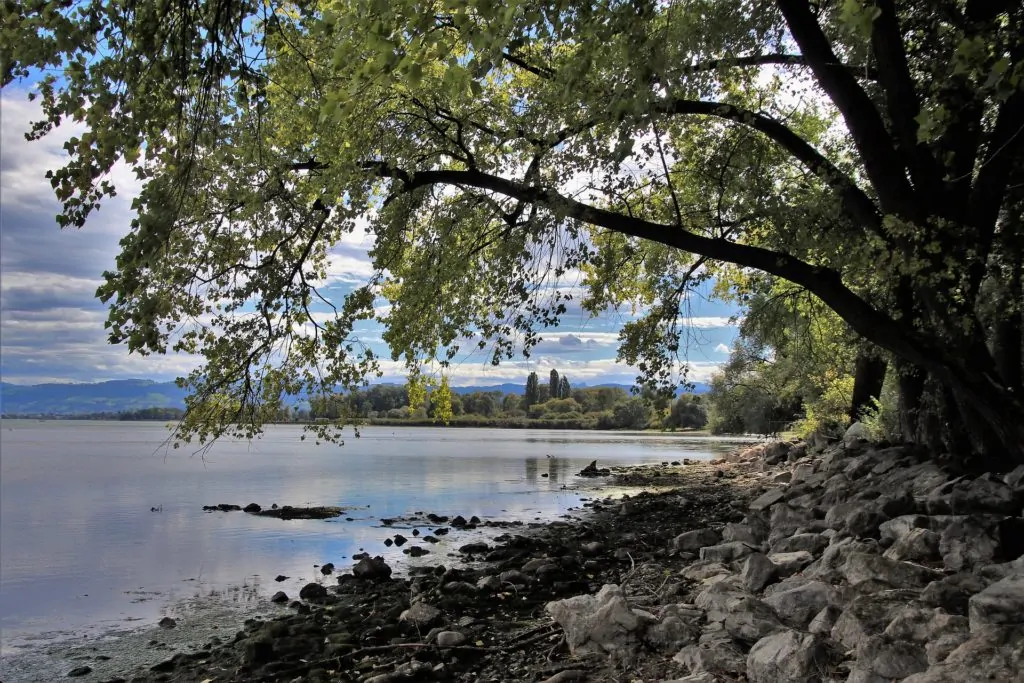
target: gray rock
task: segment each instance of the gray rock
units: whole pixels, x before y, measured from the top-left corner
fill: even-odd
[[[672,654],[679,651],[682,647],[696,642],[700,635],[700,629],[691,622],[683,619],[675,614],[666,615],[658,622],[648,627],[644,635],[644,642],[655,650],[663,654]]]
[[[969,616],[971,633],[976,633],[991,625],[1024,625],[1024,574],[1007,577],[994,583],[969,599]]]
[[[985,589],[990,583],[973,574],[967,573],[961,573],[955,575],[944,577],[928,584],[921,595],[921,602],[929,606],[940,607],[951,614],[966,615],[969,598]]]
[[[912,588],[921,587],[941,576],[938,572],[919,565],[894,560],[877,555],[856,552],[850,554],[843,565],[839,569],[840,574],[852,585],[871,580],[877,581],[895,588]]]
[[[707,621],[711,623],[724,621],[729,614],[733,612],[737,605],[748,599],[754,598],[750,594],[741,589],[737,584],[730,580],[724,580],[713,584],[697,594],[694,603],[697,607],[705,611]]]
[[[1024,630],[1019,627],[990,627],[973,635],[949,653],[941,663],[931,666],[928,670],[905,678],[901,683],[974,683],[984,681],[1014,682],[1024,680]]]
[[[969,623],[966,617],[947,614],[939,609],[908,605],[897,612],[884,631],[884,635],[894,640],[909,641],[925,644],[948,634],[964,634],[964,640],[969,632]]]
[[[831,632],[831,638],[849,649],[856,648],[862,640],[870,636],[881,634],[899,611],[917,595],[914,591],[894,590],[881,593],[864,595],[856,597],[843,606],[843,610]]]
[[[913,528],[894,542],[892,546],[882,555],[886,558],[898,561],[925,562],[932,561],[938,558],[940,554],[940,536],[934,532],[923,528]]]
[[[491,591],[499,590],[501,586],[501,581],[497,576],[491,575],[486,575],[479,578],[476,583],[476,588],[480,590]]]
[[[879,528],[882,539],[888,541],[897,541],[905,536],[915,529],[930,529],[928,518],[923,515],[909,514],[899,516],[882,523]]]
[[[704,561],[697,561],[686,567],[681,573],[682,576],[693,581],[703,582],[713,577],[722,575],[727,576],[731,574],[730,570],[726,566],[720,562]]]
[[[862,538],[877,538],[879,535],[879,528],[881,524],[887,521],[887,517],[874,509],[862,507],[848,514],[844,521],[844,527],[848,533],[855,537]]]
[[[811,581],[794,588],[773,594],[764,600],[766,604],[773,608],[783,622],[792,628],[805,629],[818,613],[835,600],[835,591],[829,586],[819,581]]]
[[[845,432],[842,439],[843,445],[847,448],[851,448],[855,446],[860,442],[870,440],[870,434],[866,426],[858,421],[850,425]]]
[[[970,633],[965,631],[942,634],[935,639],[925,643],[925,649],[927,658],[930,665],[934,665],[944,662],[951,653],[969,639]]]
[[[786,577],[800,571],[814,561],[814,556],[810,553],[806,551],[798,551],[794,552],[773,553],[768,555],[768,559],[777,566],[779,577]]]
[[[697,674],[710,673],[719,676],[730,676],[735,678],[744,673],[747,667],[744,656],[729,636],[724,633],[713,639],[702,639],[702,642],[689,645],[683,648],[673,657],[673,661],[681,665],[690,674]]]
[[[771,553],[806,551],[816,555],[822,552],[828,544],[828,539],[820,533],[801,533],[779,540],[771,546]]]
[[[721,536],[718,531],[708,528],[704,528],[683,533],[675,537],[672,542],[672,548],[678,552],[696,552],[706,546],[712,546],[716,544],[721,540]]]
[[[364,558],[358,561],[352,570],[353,575],[357,578],[366,580],[383,581],[390,578],[392,570],[380,555],[372,558]]]
[[[758,511],[765,510],[783,500],[785,493],[785,489],[781,488],[773,488],[764,493],[751,502],[749,506],[751,510]]]
[[[763,537],[751,524],[727,523],[722,531],[721,540],[728,542],[742,542],[753,546],[757,546],[761,544]]]
[[[499,573],[499,580],[503,583],[519,585],[529,584],[530,580],[528,576],[521,572],[516,570],[511,570]]]
[[[924,646],[909,641],[893,640],[884,636],[871,636],[861,641],[856,648],[857,660],[857,667],[888,679],[900,679],[925,670],[929,667]]]
[[[416,602],[400,614],[399,621],[409,624],[417,628],[422,629],[428,628],[438,623],[441,619],[441,613],[439,609],[431,605],[424,602]]]
[[[732,542],[722,544],[703,547],[700,550],[700,559],[704,561],[727,563],[736,561],[758,551],[758,548],[742,542]]]
[[[1014,490],[1003,482],[990,475],[984,475],[973,480],[961,477],[944,483],[934,488],[927,496],[926,505],[930,514],[968,514],[982,512],[1010,514],[1019,513],[1020,500]]]
[[[996,556],[999,546],[997,540],[991,536],[986,525],[976,518],[968,517],[951,522],[943,531],[940,539],[939,548],[945,567],[956,572],[973,569],[991,563]]]
[[[648,614],[633,610],[629,607],[619,586],[609,584],[604,586],[596,595],[582,595],[546,604],[546,611],[564,629],[567,644],[573,654],[606,653],[621,661],[628,661],[634,656],[640,644],[643,633],[647,626],[654,622],[654,618]]]
[[[827,510],[824,520],[825,525],[830,528],[838,530],[845,529],[846,521],[847,517],[852,513],[858,510],[864,504],[857,502],[843,502],[834,505]]]
[[[810,633],[827,637],[831,632],[842,611],[838,606],[832,605],[827,605],[812,619],[807,628]]]
[[[741,575],[744,587],[752,593],[758,592],[778,578],[778,568],[764,553],[754,553],[745,559]]]
[[[1003,482],[1005,483],[1011,488],[1016,490],[1021,489],[1024,484],[1024,465],[1018,465],[1015,469],[1008,473],[1003,477]]]
[[[743,643],[752,644],[768,635],[785,629],[773,610],[764,602],[752,597],[744,597],[730,605],[731,611],[726,615],[723,625],[726,632],[735,639]]]
[[[313,601],[322,600],[327,594],[327,590],[323,585],[315,583],[307,583],[300,591],[299,595],[300,599]]]
[[[467,636],[461,632],[455,631],[442,631],[436,635],[436,642],[438,646],[442,648],[455,647],[462,645],[467,641]]]
[[[801,683],[818,679],[826,667],[828,658],[826,649],[822,640],[814,635],[788,630],[770,635],[758,641],[752,648],[747,658],[746,674],[750,683]]]

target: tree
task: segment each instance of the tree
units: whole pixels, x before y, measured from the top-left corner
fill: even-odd
[[[560,379],[559,374],[556,369],[552,369],[549,376],[548,395],[549,400],[562,398],[560,394]]]
[[[259,429],[264,401],[285,395],[352,389],[379,367],[351,332],[381,295],[391,301],[385,337],[394,355],[415,368],[452,359],[465,339],[490,339],[494,362],[533,348],[566,310],[558,277],[580,269],[588,311],[626,302],[644,314],[622,330],[621,359],[638,367],[645,382],[680,380],[686,289],[715,276],[727,282],[759,270],[813,293],[864,339],[894,359],[906,436],[918,439],[923,423],[948,425],[947,443],[971,453],[1024,462],[1020,305],[1024,193],[1024,5],[1011,2],[878,0],[874,3],[791,0],[703,0],[697,9],[678,3],[445,3],[428,12],[421,2],[296,4],[143,0],[134,4],[22,3],[4,23],[4,84],[56,67],[63,71],[40,80],[43,117],[30,136],[46,136],[65,116],[84,122],[88,131],[68,144],[69,161],[51,174],[64,225],[80,226],[114,189],[107,173],[120,158],[133,164],[146,185],[136,204],[140,214],[99,294],[110,306],[110,339],[142,354],[178,349],[203,355],[207,363],[183,382],[193,392],[183,433],[208,438],[232,428],[248,435]],[[328,249],[367,220],[378,274],[324,321],[315,286],[326,273]]]
[[[707,424],[708,420],[701,397],[693,394],[684,394],[676,399],[672,404],[669,415],[664,419],[664,426],[669,428],[694,429],[701,429]]]
[[[521,408],[528,411],[531,406],[541,402],[539,380],[536,372],[531,372],[528,376]]]
[[[564,375],[560,378],[557,397],[561,399],[566,399],[571,398],[572,392],[570,383],[566,376]]]

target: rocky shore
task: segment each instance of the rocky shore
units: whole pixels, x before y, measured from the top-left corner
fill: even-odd
[[[921,683],[1024,680],[1024,466],[1008,474],[965,474],[910,446],[878,447],[861,440],[856,424],[840,444],[777,443],[754,447],[719,461],[612,471],[615,480],[651,490],[627,498],[587,501],[593,512],[581,520],[554,522],[535,529],[510,527],[493,542],[462,545],[457,562],[437,552],[437,565],[413,569],[409,578],[396,578],[382,559],[362,555],[349,571],[306,586],[296,601],[280,593],[275,599],[292,605],[289,615],[248,623],[236,634],[182,650],[146,671],[130,671],[116,682],[336,681],[387,683],[402,681],[561,682],[568,681],[784,682]],[[81,666],[82,680],[99,680]]]

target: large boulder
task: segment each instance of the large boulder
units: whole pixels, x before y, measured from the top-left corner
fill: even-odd
[[[765,637],[757,642],[750,651],[747,658],[746,676],[750,683],[802,683],[817,679],[826,668],[828,663],[828,653],[822,640],[817,636],[790,630],[786,630]]]
[[[731,611],[724,618],[723,626],[726,632],[735,639],[743,643],[751,644],[756,642],[762,638],[785,628],[771,607],[760,600],[752,597],[743,597],[730,604]]]
[[[425,602],[416,602],[399,615],[399,621],[421,630],[428,629],[441,621],[442,615],[439,609]]]
[[[620,661],[628,661],[632,659],[640,645],[646,628],[655,621],[653,616],[630,608],[619,586],[607,584],[595,595],[582,595],[546,604],[546,612],[564,629],[567,644],[573,654],[602,653],[609,655]]]
[[[848,649],[856,648],[864,639],[873,635],[881,634],[902,608],[917,595],[915,591],[905,590],[893,590],[880,593],[858,596],[849,601],[844,607],[831,632],[831,638]]]
[[[968,570],[992,563],[999,549],[999,543],[990,533],[990,527],[976,517],[964,517],[948,524],[942,533],[939,545],[939,550],[946,568],[956,572]]]
[[[940,556],[940,536],[931,530],[923,528],[912,528],[894,542],[882,555],[886,558],[898,561],[923,562],[933,561]]]
[[[924,647],[920,644],[909,641],[892,639],[885,636],[871,636],[862,640],[856,648],[857,668],[887,679],[900,679],[925,670],[929,667]]]
[[[366,557],[359,560],[352,570],[353,575],[359,579],[375,581],[384,581],[390,578],[392,570],[380,555],[372,558]]]
[[[981,681],[1015,682],[1024,680],[1024,628],[1015,627],[990,627],[982,630],[956,647],[939,663],[934,664],[926,671],[906,677],[901,683],[974,683]]]
[[[847,557],[845,562],[838,570],[851,586],[868,581],[876,581],[894,588],[921,588],[931,581],[941,577],[939,573],[926,567],[906,562],[902,562],[877,555],[859,552],[854,552]]]
[[[722,544],[702,547],[700,550],[700,559],[704,561],[727,563],[733,562],[741,559],[759,550],[756,546],[752,546],[746,543],[740,542],[730,542]]]
[[[753,500],[749,506],[751,510],[758,511],[767,510],[778,502],[782,501],[785,495],[785,489],[781,488],[772,488]]]
[[[678,552],[696,552],[706,546],[711,546],[716,544],[721,540],[721,536],[718,531],[710,528],[704,528],[686,532],[675,537],[672,542],[672,548]]]
[[[858,421],[849,426],[842,437],[843,445],[848,449],[853,447],[864,441],[870,440],[870,434],[866,426],[862,423]]]
[[[806,551],[816,555],[821,553],[828,545],[829,539],[820,533],[800,533],[786,538],[780,539],[773,544],[770,549],[771,553]]]
[[[730,680],[734,680],[744,673],[747,667],[744,655],[729,636],[723,633],[702,637],[700,642],[684,647],[673,657],[673,661],[683,667],[686,672],[692,675],[707,673]]]
[[[1007,577],[994,583],[969,599],[969,609],[970,628],[973,634],[991,625],[1024,625],[1024,573]]]
[[[758,592],[778,578],[778,568],[764,553],[754,553],[745,559],[741,574],[744,588],[752,593]]]

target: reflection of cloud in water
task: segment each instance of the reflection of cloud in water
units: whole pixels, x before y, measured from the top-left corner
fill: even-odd
[[[251,444],[218,442],[205,461],[181,450],[153,455],[167,431],[151,424],[57,423],[13,423],[18,429],[2,432],[0,543],[0,626],[6,630],[34,625],[39,628],[135,618],[153,619],[169,601],[235,586],[266,595],[281,588],[293,596],[305,581],[324,579],[313,566],[330,561],[344,571],[357,551],[383,554],[397,567],[411,562],[399,549],[386,549],[382,541],[396,530],[381,527],[379,520],[418,511],[506,520],[557,517],[579,502],[576,494],[559,489],[593,458],[608,464],[702,457],[733,447],[733,442],[684,440],[677,437],[573,432],[367,428],[344,446],[316,446],[298,440],[300,428],[272,427],[264,439]],[[335,520],[279,520],[232,512],[203,513],[200,506],[219,503],[366,506]],[[416,564],[451,563],[447,555],[474,534],[454,531]],[[157,591],[160,599],[133,603],[127,590]],[[280,585],[272,580],[278,573],[293,577]],[[151,506],[162,506],[162,513],[149,513]]]

